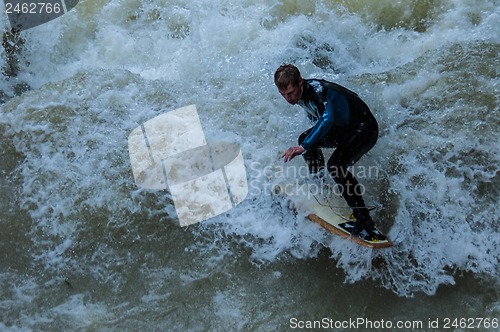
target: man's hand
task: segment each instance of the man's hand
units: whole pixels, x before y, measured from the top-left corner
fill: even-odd
[[[285,163],[289,161],[295,157],[296,156],[301,154],[305,152],[305,149],[301,146],[295,146],[288,148],[286,152],[282,155],[282,159],[283,157]]]

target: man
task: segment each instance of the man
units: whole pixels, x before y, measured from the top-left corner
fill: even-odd
[[[275,83],[280,93],[288,103],[303,107],[314,126],[301,134],[298,140],[299,145],[290,147],[283,155],[285,163],[299,155],[303,155],[311,174],[320,174],[325,165],[324,157],[321,148],[336,148],[327,163],[327,170],[335,181],[342,196],[353,210],[353,214],[356,220],[353,233],[359,236],[364,229],[368,234],[369,238],[381,240],[386,239],[376,228],[362,197],[357,179],[347,170],[375,145],[378,137],[378,124],[366,104],[361,100],[357,94],[337,84],[323,80],[313,79],[303,79],[299,71],[294,65],[284,64],[277,69],[274,76]]]

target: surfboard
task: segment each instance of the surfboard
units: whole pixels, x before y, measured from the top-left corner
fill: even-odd
[[[352,211],[345,202],[339,195],[328,195],[328,197],[323,197],[322,193],[312,192],[306,184],[297,187],[293,187],[283,184],[279,184],[274,186],[274,193],[278,195],[286,195],[289,201],[289,207],[296,211],[304,211],[307,219],[316,223],[325,229],[332,233],[352,241],[357,244],[368,248],[377,249],[391,247],[393,243],[377,227],[375,232],[378,232],[387,239],[379,239],[369,234],[364,230],[358,235],[352,234],[355,220],[351,213]]]

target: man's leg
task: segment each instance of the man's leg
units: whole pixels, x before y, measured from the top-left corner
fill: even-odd
[[[369,230],[374,228],[374,223],[364,202],[362,195],[362,190],[359,183],[352,173],[348,171],[348,167],[352,165],[356,162],[367,152],[374,146],[377,140],[378,132],[377,127],[361,125],[350,134],[347,138],[342,140],[328,161],[328,170],[332,177],[339,187],[342,196],[353,210],[354,217],[356,218],[357,231],[361,231],[363,228]]]
[[[348,169],[347,165],[338,160],[333,154],[328,163],[328,169],[332,177],[338,186],[338,190],[349,206],[353,210],[353,214],[356,220],[357,231],[364,229],[371,229],[375,226],[371,217],[370,217],[368,209],[365,204],[362,194],[362,189],[358,181]]]

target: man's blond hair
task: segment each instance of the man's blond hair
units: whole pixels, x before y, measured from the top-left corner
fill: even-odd
[[[281,90],[286,90],[291,83],[294,86],[298,86],[301,80],[301,75],[297,67],[291,64],[282,64],[276,71],[274,77],[274,81],[276,86]]]

